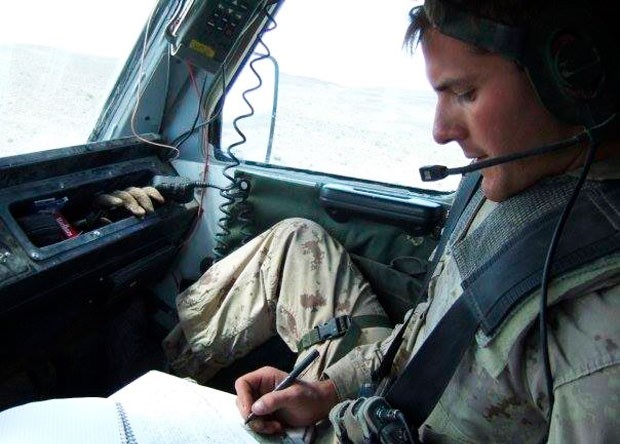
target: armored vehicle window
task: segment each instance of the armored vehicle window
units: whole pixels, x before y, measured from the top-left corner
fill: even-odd
[[[86,2],[74,0],[59,0],[55,1],[2,2],[0,8],[3,24],[0,28],[0,148],[0,157],[86,143],[106,100],[156,1],[152,0],[110,0],[103,2]]]
[[[421,49],[412,55],[403,46],[403,37],[408,24],[408,12],[412,5],[408,0],[382,2],[379,8],[375,0],[317,0],[310,2],[284,2],[270,28],[256,47],[252,62],[246,65],[226,99],[222,130],[221,153],[224,157],[229,149],[242,161],[284,166],[401,185],[450,191],[456,188],[458,177],[430,184],[421,182],[417,168],[429,164],[461,165],[466,161],[457,146],[439,146],[433,141],[431,132],[436,96],[426,80]],[[238,145],[242,138],[234,128],[233,121],[248,140]],[[261,88],[250,91],[260,82],[253,70],[260,76]],[[243,100],[243,92],[254,111]]]

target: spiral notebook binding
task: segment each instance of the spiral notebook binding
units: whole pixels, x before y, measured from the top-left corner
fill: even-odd
[[[121,441],[125,444],[137,444],[137,442],[127,415],[123,407],[119,402],[115,402],[115,404],[120,422],[122,427],[122,432]]]

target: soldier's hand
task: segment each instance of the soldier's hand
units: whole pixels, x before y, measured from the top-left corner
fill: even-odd
[[[306,426],[314,424],[327,416],[330,410],[338,401],[335,385],[330,380],[309,382],[299,380],[289,387],[273,393],[274,387],[288,375],[284,372],[272,367],[264,367],[245,375],[236,380],[235,387],[237,394],[237,406],[244,420],[252,412],[256,414],[257,418],[248,424],[256,432],[268,434],[277,434],[282,433],[286,426]]]
[[[147,213],[151,213],[155,210],[153,202],[160,204],[164,203],[165,199],[156,188],[149,186],[145,187],[130,187],[123,190],[118,190],[111,193],[100,194],[95,199],[95,205],[103,209],[108,209],[123,208],[138,217],[144,217]]]

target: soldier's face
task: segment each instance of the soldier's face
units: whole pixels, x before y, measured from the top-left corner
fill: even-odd
[[[542,106],[525,72],[514,63],[496,54],[484,53],[461,41],[442,34],[433,28],[425,34],[422,44],[428,79],[438,95],[433,131],[434,140],[441,145],[456,140],[467,158],[477,161],[523,151],[571,137],[579,132],[582,128],[563,124]],[[581,154],[580,149],[574,148],[560,152],[528,158],[484,169],[482,187],[486,197],[494,201],[501,201],[525,189],[544,177],[561,173],[575,167]]]

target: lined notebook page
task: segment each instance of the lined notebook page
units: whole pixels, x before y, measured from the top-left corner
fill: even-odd
[[[6,444],[126,444],[123,428],[114,401],[104,398],[70,398],[66,399],[56,399],[29,403],[0,412],[0,443]]]
[[[127,415],[137,443],[160,443],[173,444],[190,443],[213,444],[256,444],[255,434],[246,429],[235,404],[235,395],[199,385],[183,379],[157,371],[150,371],[109,397],[121,403]],[[272,442],[281,442],[280,438]],[[266,441],[260,437],[261,443]]]
[[[302,430],[291,431],[286,437],[269,437],[256,434],[245,426],[235,404],[235,395],[199,385],[177,377],[156,371],[150,371],[107,398],[78,398],[56,399],[30,403],[0,412],[0,443],[5,444],[237,444],[276,443],[295,444],[304,442]]]

